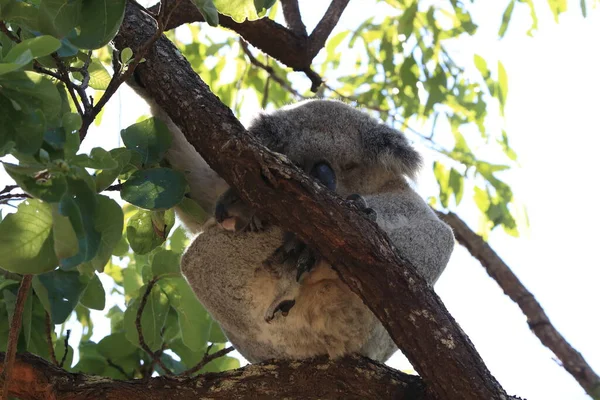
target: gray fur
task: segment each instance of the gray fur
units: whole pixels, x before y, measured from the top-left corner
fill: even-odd
[[[283,241],[283,232],[275,225],[259,232],[228,232],[213,224],[197,237],[182,257],[182,271],[201,302],[221,326],[238,351],[252,363],[273,358],[301,359],[323,354],[337,357],[350,353],[359,353],[376,360],[385,361],[398,349],[378,320],[364,304],[340,279],[328,263],[323,260],[297,282],[294,263],[267,266],[264,262]],[[283,108],[270,114],[260,114],[248,128],[267,148],[284,154],[308,172],[315,163],[325,160],[331,165],[337,176],[337,192],[343,196],[356,193],[362,195],[369,206],[377,212],[377,222],[388,234],[403,256],[409,259],[430,284],[435,283],[446,266],[454,245],[452,230],[436,217],[425,202],[410,187],[405,177],[414,178],[421,163],[421,157],[410,145],[404,135],[380,123],[366,114],[338,101],[310,100]],[[186,143],[181,131],[171,124],[170,128],[176,139],[167,157],[173,166],[188,172],[188,181],[192,189],[192,198],[210,210],[225,187],[196,152]],[[287,317],[278,312],[268,324],[268,317],[282,300],[296,300]]]

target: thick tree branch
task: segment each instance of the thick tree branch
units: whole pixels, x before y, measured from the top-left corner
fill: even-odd
[[[281,0],[282,9],[285,21],[289,29],[295,33],[300,36],[307,36],[306,27],[302,21],[301,14],[299,9],[298,0]]]
[[[313,399],[324,398],[369,399],[430,400],[419,377],[408,375],[362,357],[349,357],[336,361],[321,358],[303,361],[273,361],[219,373],[209,373],[194,377],[160,377],[122,381],[68,372],[36,356],[29,354],[19,354],[16,361],[14,377],[9,384],[10,395],[23,399],[48,400],[71,400],[96,399],[119,400],[160,400],[164,399],[193,400],[204,398],[232,400],[254,398],[292,398]],[[0,361],[5,357],[0,352]]]
[[[506,393],[492,376],[469,340],[430,287],[410,263],[397,254],[385,233],[346,204],[343,199],[318,185],[285,158],[261,146],[246,131],[240,123],[200,79],[173,44],[162,37],[148,53],[147,61],[138,67],[138,78],[156,102],[183,131],[190,142],[200,153],[212,168],[239,191],[243,199],[253,207],[274,219],[282,228],[296,233],[334,263],[342,278],[377,316],[427,384],[430,391],[436,399],[506,399]],[[139,10],[128,6],[123,24],[114,42],[117,48],[136,47],[154,33],[151,20]]]
[[[591,397],[595,399],[600,398],[600,378],[592,369],[580,353],[571,346],[552,324],[541,306],[534,297],[519,280],[509,267],[487,243],[484,239],[471,230],[465,222],[452,212],[447,213],[437,212],[438,216],[451,226],[454,232],[456,240],[468,250],[485,268],[488,273],[499,285],[502,289],[521,309],[526,316],[529,327],[545,346],[553,352],[561,362],[563,366],[577,381]]]

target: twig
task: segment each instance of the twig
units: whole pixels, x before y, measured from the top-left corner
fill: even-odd
[[[319,22],[309,37],[310,43],[309,51],[311,52],[313,57],[317,54],[324,45],[327,39],[339,20],[349,1],[350,0],[332,0],[328,8],[323,17]]]
[[[290,84],[283,79],[277,75],[272,67],[264,64],[257,59],[251,52],[246,41],[240,38],[240,44],[242,49],[248,58],[251,64],[256,66],[262,69],[268,73],[271,78],[275,81],[283,88],[289,92],[297,98],[303,99],[306,98],[293,88],[292,88]]]
[[[71,331],[69,328],[66,332],[66,337],[65,335],[64,343],[65,351],[59,364],[59,367],[63,367],[66,360],[68,354],[69,344],[69,340],[71,332]]]
[[[232,346],[227,347],[218,351],[214,353],[210,354],[209,353],[213,345],[211,344],[207,349],[202,359],[198,364],[191,368],[179,374],[185,376],[190,376],[199,371],[205,366],[212,361],[225,355],[234,350]]]
[[[141,302],[137,311],[135,323],[138,335],[138,339],[140,347],[150,356],[154,363],[156,363],[164,370],[166,375],[172,375],[172,373],[160,359],[160,355],[162,355],[163,350],[162,348],[154,352],[151,350],[145,341],[141,324],[142,315],[148,299],[148,297],[156,283],[161,279],[159,278],[154,278],[149,281]]]
[[[45,331],[48,344],[49,352],[51,360],[55,365],[59,365],[58,361],[57,361],[53,343],[52,338],[52,332],[51,328],[52,322],[51,324],[50,316],[48,312],[46,312],[45,315]]]
[[[33,275],[24,275],[19,288],[17,296],[15,308],[10,327],[6,353],[6,357],[4,361],[4,366],[2,374],[4,381],[2,392],[2,399],[8,399],[9,384],[11,377],[12,368],[16,357],[17,345],[21,327],[24,308],[27,296],[31,286]]]
[[[120,191],[122,188],[122,183],[117,183],[119,184],[112,185],[103,190],[105,191]]]
[[[306,27],[302,21],[301,14],[299,9],[298,0],[281,0],[282,9],[284,17],[286,24],[291,31],[301,36],[307,37]]]
[[[577,381],[592,398],[600,398],[600,378],[592,369],[580,353],[571,346],[552,324],[541,306],[534,297],[524,286],[508,266],[489,245],[485,240],[471,230],[465,222],[452,212],[445,213],[436,211],[437,215],[452,227],[457,241],[467,249],[484,267],[488,273],[499,285],[507,296],[518,305],[527,318],[528,325],[541,342],[557,356],[563,366]]]
[[[18,185],[6,185],[0,192],[0,194],[3,194],[11,191],[19,187]]]
[[[9,39],[17,43],[19,43],[21,40],[10,31],[6,25],[5,22],[0,20],[0,31],[4,33]]]

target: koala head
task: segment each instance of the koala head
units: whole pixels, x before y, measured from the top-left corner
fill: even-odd
[[[343,195],[354,193],[368,194],[380,191],[382,187],[391,182],[404,182],[404,176],[414,179],[422,161],[420,154],[411,146],[403,134],[381,123],[367,114],[342,102],[333,100],[307,100],[280,109],[271,113],[262,113],[251,123],[249,130],[269,149],[284,154],[307,172],[311,170],[315,164],[325,161],[331,165],[337,177],[337,191]]]

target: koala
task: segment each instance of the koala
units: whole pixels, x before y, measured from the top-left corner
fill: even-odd
[[[199,300],[223,330],[228,339],[247,360],[254,363],[273,358],[302,359],[322,355],[334,357],[357,353],[384,363],[398,348],[380,322],[356,294],[343,283],[331,264],[292,234],[262,220],[207,164],[186,140],[181,131],[154,104],[152,113],[165,120],[175,139],[166,157],[173,167],[185,173],[191,190],[190,197],[215,215],[210,223],[200,226],[177,212],[190,231],[198,234],[182,257],[181,268]],[[403,134],[379,122],[367,114],[339,101],[329,100],[306,100],[270,113],[260,113],[247,129],[265,146],[284,155],[326,187],[340,194],[383,229],[403,256],[411,261],[428,283],[434,284],[446,266],[454,246],[452,230],[441,221],[409,184],[415,177],[422,161],[420,156]],[[135,88],[145,98],[143,90]]]

